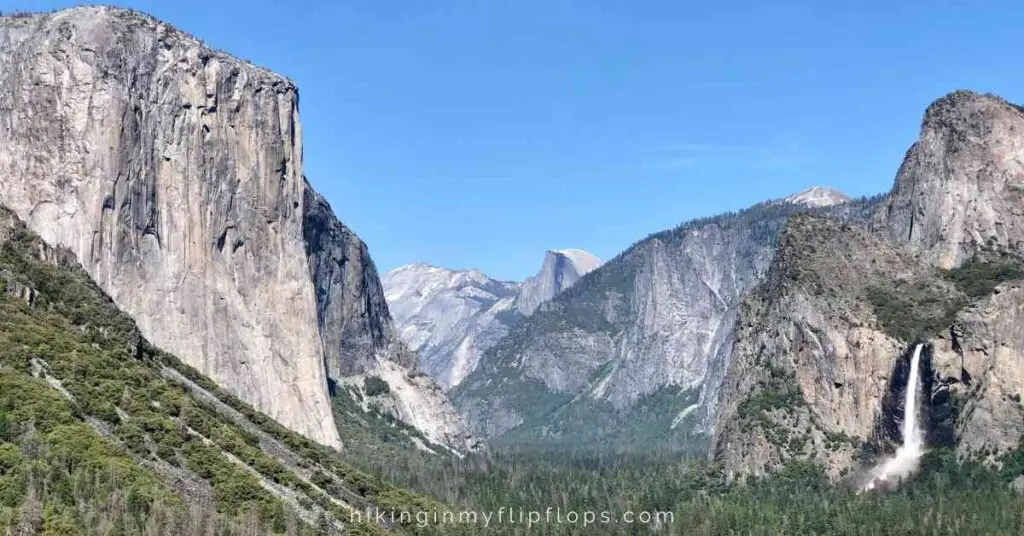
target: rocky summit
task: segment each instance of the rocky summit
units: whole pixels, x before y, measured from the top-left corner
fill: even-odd
[[[551,299],[572,285],[583,276],[602,265],[600,259],[585,251],[577,249],[562,250],[546,252],[540,272],[524,281],[521,288],[516,304],[517,309],[524,315],[530,315],[543,303]]]
[[[303,176],[303,147],[296,86],[286,78],[205,46],[202,42],[149,16],[118,8],[84,7],[38,15],[0,18],[0,199],[48,243],[70,248],[93,279],[137,322],[142,333],[159,347],[173,353],[233,393],[289,427],[328,446],[340,447],[328,386],[377,369],[415,370],[416,358],[397,338],[374,265],[363,242],[340,222]],[[416,422],[430,421],[433,438],[463,437],[460,421],[446,411],[434,419],[418,415]],[[448,402],[428,385],[426,395],[442,408]],[[421,389],[411,383],[395,393]],[[397,416],[412,418],[411,409]]]
[[[810,207],[826,207],[844,203],[854,200],[851,197],[837,190],[831,188],[815,186],[809,189],[787,197],[784,200],[785,202],[804,205]]]
[[[921,128],[920,138],[908,151],[896,178],[888,209],[887,230],[892,239],[924,253],[931,263],[942,268],[952,268],[965,262],[977,252],[995,250],[1024,255],[1024,164],[1020,131],[1024,128],[1024,109],[995,96],[965,91],[957,91],[937,100],[926,111]]]

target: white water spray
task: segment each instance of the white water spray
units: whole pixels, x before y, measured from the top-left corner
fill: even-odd
[[[924,452],[924,438],[918,419],[917,399],[919,383],[919,362],[923,344],[918,344],[915,348],[911,361],[910,372],[905,392],[904,419],[902,430],[903,442],[893,457],[887,460],[873,470],[871,479],[864,487],[862,491],[867,491],[875,489],[877,485],[886,483],[895,485],[915,471]]]

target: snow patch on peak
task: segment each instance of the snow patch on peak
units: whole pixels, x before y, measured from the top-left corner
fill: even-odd
[[[831,188],[819,186],[814,186],[812,188],[785,198],[784,202],[795,204],[801,204],[810,207],[826,207],[841,204],[851,201],[853,198],[837,190]]]

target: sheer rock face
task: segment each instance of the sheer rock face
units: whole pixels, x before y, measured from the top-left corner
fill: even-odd
[[[303,232],[309,262],[310,276],[315,292],[319,335],[322,339],[327,378],[332,389],[340,385],[360,386],[367,376],[376,376],[389,384],[389,392],[376,398],[379,405],[395,417],[415,427],[434,443],[462,453],[482,446],[469,434],[467,424],[432,377],[419,373],[417,355],[398,338],[385,298],[385,292],[365,243],[335,217],[326,200],[308,186],[305,190]]]
[[[994,293],[960,312],[951,329],[932,340],[936,373],[940,384],[966,401],[955,428],[958,452],[963,456],[977,456],[989,452],[1002,452],[1018,447],[1024,434],[1024,311],[1024,284],[1020,282],[1008,282],[997,287]]]
[[[1021,108],[994,96],[958,91],[939,99],[928,108],[923,121],[919,141],[909,150],[897,176],[889,205],[887,227],[891,238],[923,252],[931,263],[943,268],[952,268],[961,264],[979,250],[990,248],[1024,254],[1024,113]]]
[[[305,184],[302,177],[302,146],[296,86],[282,77],[207,48],[194,39],[151,18],[126,10],[90,7],[24,18],[3,18],[0,33],[0,197],[47,242],[68,247],[79,257],[88,272],[137,322],[145,335],[282,423],[326,445],[340,446],[327,394],[314,291],[302,239]]]
[[[328,205],[303,179],[297,88],[285,78],[205,47],[202,43],[150,17],[123,9],[88,7],[35,16],[0,18],[0,198],[48,242],[69,248],[116,303],[135,318],[144,335],[282,423],[326,445],[341,446],[330,408],[327,382],[378,367],[381,359],[412,369],[416,358],[396,338],[377,274],[364,243],[335,218]],[[460,438],[465,427],[446,410],[431,425]],[[448,403],[427,386],[424,393],[439,407]]]
[[[406,368],[413,369],[417,367],[416,357],[398,339],[386,301],[382,284],[365,243],[347,227],[337,219],[325,199],[308,186],[305,191],[303,232],[309,259],[310,273],[315,289],[320,332],[323,338],[327,375],[332,382],[340,381],[343,377],[362,373],[376,366],[378,357],[384,357]]]

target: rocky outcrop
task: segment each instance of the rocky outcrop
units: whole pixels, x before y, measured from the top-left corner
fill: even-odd
[[[491,347],[522,317],[514,308],[520,284],[494,280],[477,271],[455,271],[422,264],[413,264],[398,268],[386,274],[383,280],[387,301],[390,306],[402,340],[419,355],[422,368],[446,388],[458,385],[476,366],[482,352]]]
[[[531,315],[541,303],[548,301],[572,285],[583,276],[601,265],[600,259],[585,251],[577,249],[556,251],[547,250],[540,272],[536,275],[526,279],[522,284],[516,304],[517,309],[524,315]]]
[[[433,446],[437,446],[457,455],[480,450],[485,446],[482,441],[468,432],[468,426],[463,415],[455,409],[437,382],[427,374],[404,367],[389,359],[380,359],[361,374],[343,378],[340,385],[361,393],[358,398],[363,410],[392,416],[413,427]],[[366,381],[369,377],[387,383],[387,388],[378,393],[366,392]],[[420,444],[413,439],[415,445],[429,452],[438,452],[425,445]]]
[[[947,269],[960,265],[980,250],[997,250],[1024,253],[1024,135],[1024,110],[996,96],[959,91],[939,99],[928,108],[923,119],[919,141],[910,148],[898,173],[888,208],[887,229],[891,238],[922,252],[932,264]]]
[[[952,404],[960,410],[954,427],[960,456],[991,459],[1011,449],[1019,448],[1024,437],[1024,305],[1024,283],[1016,281],[999,285],[991,295],[971,305],[959,313],[950,329],[931,340],[934,351],[933,360],[939,386],[933,396],[954,399]]]
[[[280,422],[326,445],[340,447],[328,393],[328,382],[375,367],[383,358],[408,369],[416,359],[397,339],[367,247],[335,218],[324,200],[304,181],[297,89],[290,80],[205,46],[200,41],[146,15],[118,8],[83,7],[41,15],[1,18],[0,28],[0,199],[50,244],[68,247],[118,306],[133,317],[146,337]]]
[[[791,459],[812,459],[822,464],[834,478],[853,465],[854,456],[867,441],[879,438],[884,419],[883,406],[891,388],[906,385],[893,379],[894,368],[912,341],[900,340],[878,319],[871,298],[873,292],[909,293],[913,289],[926,289],[936,302],[955,303],[960,292],[908,251],[859,226],[828,219],[802,216],[791,219],[766,280],[747,298],[739,317],[739,326],[729,368],[720,393],[722,402],[715,416],[713,456],[723,463],[729,475],[763,474]],[[918,314],[911,309],[898,314]]]

